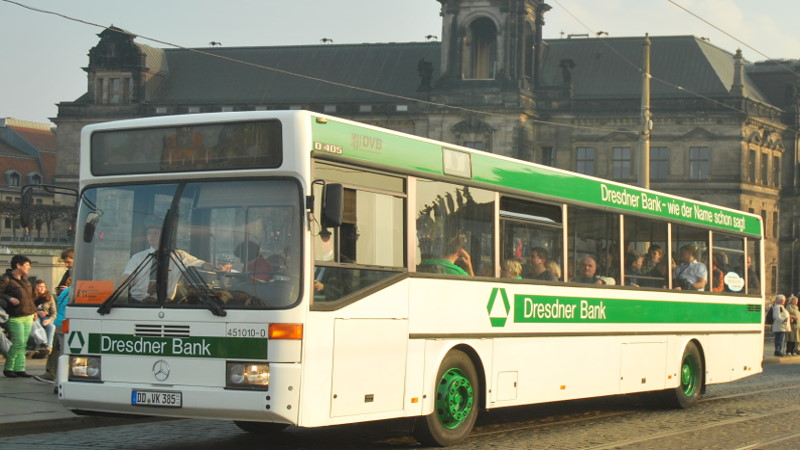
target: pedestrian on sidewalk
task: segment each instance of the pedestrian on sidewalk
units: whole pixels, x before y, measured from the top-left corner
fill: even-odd
[[[56,329],[55,339],[52,350],[48,356],[46,363],[46,370],[44,376],[34,376],[38,381],[53,382],[56,380],[58,360],[64,348],[64,336],[62,326],[65,316],[66,306],[69,299],[70,288],[72,281],[72,273],[74,262],[74,248],[68,248],[61,252],[61,259],[67,268],[57,288],[58,295],[56,301],[57,316],[54,322]]]
[[[55,321],[57,314],[56,304],[55,300],[48,290],[45,280],[39,280],[34,283],[34,303],[36,306],[36,319],[45,331],[47,340],[45,346],[37,349],[33,357],[38,359],[47,357],[51,353],[56,329]]]
[[[800,309],[798,306],[798,298],[791,294],[787,302],[787,310],[790,315],[789,323],[790,321],[791,331],[787,333],[787,354],[790,356],[796,356],[800,355],[800,347],[798,347],[800,340],[800,327],[797,326],[800,322]]]
[[[26,347],[33,323],[36,309],[33,299],[33,291],[27,276],[31,269],[30,259],[23,255],[14,255],[11,260],[10,267],[0,279],[0,303],[6,304],[4,308],[9,314],[8,327],[11,337],[12,344],[7,356],[3,372],[4,376],[11,378],[21,377],[25,378],[32,377],[25,372],[26,364]]]
[[[786,336],[788,332],[791,332],[790,315],[785,307],[786,299],[785,295],[779,294],[775,298],[771,313],[773,316],[773,320],[772,330],[774,335],[775,349],[775,356],[781,357],[786,356]]]

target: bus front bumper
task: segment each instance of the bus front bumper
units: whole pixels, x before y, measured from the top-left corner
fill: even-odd
[[[298,424],[299,406],[299,385],[288,380],[300,380],[300,364],[270,364],[271,380],[269,390],[249,390],[227,389],[223,386],[196,386],[192,385],[118,382],[103,381],[99,382],[68,381],[68,357],[64,354],[59,360],[57,387],[59,398],[64,407],[71,410],[102,413],[174,417],[273,422],[294,425]],[[278,380],[286,380],[285,386]],[[149,399],[155,400],[144,404]]]

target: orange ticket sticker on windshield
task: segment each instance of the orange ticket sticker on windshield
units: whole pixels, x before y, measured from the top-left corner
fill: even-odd
[[[101,304],[114,292],[114,282],[101,280],[102,281],[82,280],[77,282],[73,288],[76,289],[74,298],[76,303],[81,304]]]

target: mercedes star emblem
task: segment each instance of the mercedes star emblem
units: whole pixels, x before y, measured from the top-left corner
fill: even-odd
[[[159,360],[154,363],[152,370],[156,380],[164,382],[169,376],[170,374],[170,367],[168,363],[164,360]]]

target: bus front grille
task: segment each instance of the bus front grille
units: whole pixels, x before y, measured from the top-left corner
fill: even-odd
[[[151,324],[135,324],[135,336],[152,337],[190,337],[190,325],[173,325]]]

